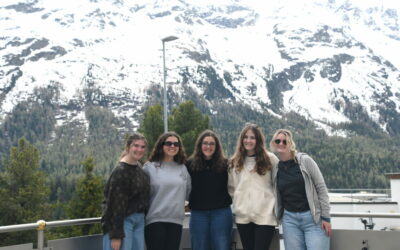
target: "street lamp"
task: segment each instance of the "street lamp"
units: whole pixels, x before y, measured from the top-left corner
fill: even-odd
[[[164,84],[163,89],[164,93],[164,99],[163,103],[164,107],[164,117],[163,115],[164,123],[164,132],[168,132],[168,122],[167,105],[168,107],[167,99],[166,80],[167,71],[165,61],[165,43],[171,41],[178,39],[178,37],[174,36],[169,36],[162,39],[163,51],[163,78]]]

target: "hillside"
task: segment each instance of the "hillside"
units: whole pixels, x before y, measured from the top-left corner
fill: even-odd
[[[225,0],[216,2],[187,0],[155,1],[92,0],[88,1],[34,0],[30,1],[3,0],[0,5],[0,23],[2,30],[0,41],[0,152],[5,160],[11,146],[22,136],[35,144],[42,153],[42,169],[48,173],[53,194],[52,200],[67,200],[72,192],[77,176],[81,174],[80,162],[88,153],[95,156],[98,174],[106,176],[117,160],[123,135],[138,128],[144,111],[151,105],[162,102],[162,38],[174,34],[180,39],[166,44],[168,95],[171,109],[186,100],[192,100],[200,110],[210,116],[213,127],[221,134],[228,156],[232,153],[237,136],[244,123],[248,121],[256,122],[263,127],[268,138],[276,128],[285,127],[294,130],[299,148],[315,157],[325,175],[330,188],[388,187],[388,183],[382,173],[397,171],[399,165],[400,103],[400,61],[396,53],[400,44],[399,5],[392,1],[329,1],[315,0],[305,3],[289,0],[267,5],[253,1]]]

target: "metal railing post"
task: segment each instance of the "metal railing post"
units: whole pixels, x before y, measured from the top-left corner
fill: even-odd
[[[37,230],[38,234],[37,241],[37,250],[43,250],[44,248],[44,230],[46,226],[46,221],[42,220],[38,220],[40,221],[37,221]]]

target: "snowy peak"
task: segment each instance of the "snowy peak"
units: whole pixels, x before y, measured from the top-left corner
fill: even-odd
[[[167,78],[169,95],[177,97],[175,102],[196,96],[207,103],[214,111],[219,103],[242,103],[261,113],[267,112],[278,117],[284,113],[294,111],[310,119],[330,133],[341,130],[340,124],[356,121],[372,123],[390,133],[400,133],[400,60],[393,51],[400,46],[399,18],[399,5],[389,1],[378,4],[374,1],[328,1],[316,0],[303,3],[292,0],[276,2],[267,5],[258,1],[196,1],[192,0],[166,1],[143,1],[136,3],[121,0],[75,1],[48,0],[20,1],[3,0],[0,6],[0,20],[3,30],[0,40],[0,116],[4,117],[20,102],[35,94],[34,89],[55,85],[60,90],[59,101],[60,107],[70,107],[67,111],[61,109],[57,124],[62,125],[72,119],[85,119],[83,114],[85,105],[99,105],[109,108],[119,117],[129,120],[136,127],[143,107],[161,93],[159,87],[162,82],[162,38],[171,35],[179,36],[178,40],[166,43]]]

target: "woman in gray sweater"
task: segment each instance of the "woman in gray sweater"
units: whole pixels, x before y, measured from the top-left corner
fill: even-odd
[[[179,250],[182,229],[182,224],[185,216],[184,212],[185,200],[188,200],[191,188],[191,181],[190,176],[184,164],[186,159],[182,141],[178,134],[174,132],[168,132],[161,135],[158,139],[153,149],[148,161],[144,166],[144,170],[150,178],[150,207],[146,217],[145,238],[147,250]]]
[[[329,250],[329,237],[332,233],[330,218],[330,210],[328,192],[322,175],[318,166],[312,158],[306,154],[302,153],[297,153],[295,144],[291,131],[284,129],[280,129],[275,132],[270,143],[271,150],[277,153],[279,160],[278,166],[273,169],[272,173],[273,183],[277,196],[276,208],[277,218],[281,220],[282,224],[285,249],[308,250]]]

